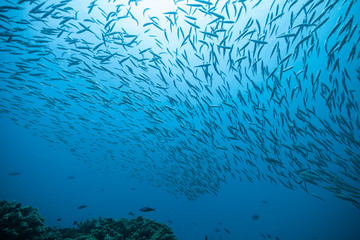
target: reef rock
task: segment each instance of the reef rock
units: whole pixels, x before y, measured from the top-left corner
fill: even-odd
[[[118,220],[110,218],[89,219],[84,222],[78,224],[76,228],[61,228],[49,227],[44,224],[44,219],[37,213],[37,209],[30,207],[32,206],[21,207],[21,203],[17,203],[16,201],[10,202],[3,200],[0,203],[0,239],[13,240],[62,240],[60,239],[69,240],[177,240],[170,227],[152,220],[139,217],[132,219],[123,219]]]

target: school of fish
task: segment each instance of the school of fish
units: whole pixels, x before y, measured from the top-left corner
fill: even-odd
[[[281,185],[289,189],[302,189],[322,200],[316,189],[323,188],[360,209],[360,121],[359,117],[360,85],[360,53],[359,0],[283,0],[279,1],[245,0],[175,0],[159,10],[160,4],[150,0],[100,0],[88,1],[66,0],[3,0],[0,6],[0,116],[10,119],[18,125],[47,140],[52,147],[69,151],[76,157],[101,171],[129,176],[194,200],[205,194],[217,194],[221,186],[231,178],[241,181],[260,182],[264,181]]]

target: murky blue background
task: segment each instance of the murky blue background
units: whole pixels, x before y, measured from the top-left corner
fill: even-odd
[[[104,21],[105,13],[113,11],[116,4],[121,3],[136,17],[119,21],[114,29],[129,31],[126,41],[138,34],[137,43],[127,48],[109,37],[109,45],[99,47],[100,53],[92,55],[94,47],[102,41],[102,25],[87,21],[89,2],[73,0],[68,3],[79,18],[69,20],[63,34],[59,28],[54,36],[44,33],[45,25],[32,19],[29,29],[17,33],[23,37],[50,40],[45,49],[33,47],[34,52],[16,48],[15,41],[22,38],[15,35],[10,40],[4,27],[1,33],[1,71],[0,152],[0,199],[15,200],[37,208],[49,226],[72,227],[74,222],[96,217],[131,218],[130,212],[170,225],[180,240],[211,239],[315,239],[319,240],[340,239],[356,240],[360,238],[360,210],[350,202],[337,198],[323,187],[334,183],[317,180],[319,187],[308,184],[309,194],[293,183],[305,177],[298,172],[319,169],[343,178],[355,189],[359,189],[358,176],[346,148],[359,155],[359,146],[347,139],[349,145],[336,142],[318,120],[327,120],[336,133],[342,131],[330,118],[341,116],[353,125],[352,133],[355,141],[359,141],[360,131],[355,122],[360,113],[354,108],[347,112],[345,107],[328,110],[328,103],[339,106],[340,93],[347,93],[345,103],[359,103],[359,55],[355,56],[353,61],[346,61],[352,49],[358,42],[360,34],[357,25],[359,21],[357,14],[360,10],[359,1],[314,1],[320,4],[311,17],[300,12],[297,23],[320,16],[323,4],[333,2],[336,6],[321,19],[329,18],[300,48],[296,60],[294,46],[311,31],[307,27],[289,48],[279,35],[289,30],[289,13],[285,11],[284,17],[274,22],[280,29],[271,38],[268,31],[264,36],[265,45],[262,51],[247,37],[238,41],[233,41],[252,17],[263,27],[271,2],[262,1],[257,7],[254,1],[244,1],[248,8],[234,25],[232,40],[224,41],[235,48],[247,47],[246,51],[234,54],[233,58],[246,57],[239,69],[243,85],[239,83],[225,61],[229,58],[215,47],[221,39],[203,39],[213,44],[219,61],[216,65],[223,73],[218,76],[210,65],[213,81],[199,65],[213,61],[206,58],[201,62],[195,55],[189,42],[197,38],[189,38],[186,43],[173,28],[173,35],[167,27],[168,41],[155,25],[144,27],[149,21],[157,22],[162,28],[169,25],[163,14],[174,9],[174,4],[153,3],[143,0],[127,8],[128,1],[97,2],[103,11],[95,7],[90,16]],[[332,143],[332,150],[325,153],[332,158],[325,167],[309,161],[315,158],[311,153],[301,154],[304,148],[291,151],[303,165],[298,168],[288,161],[288,150],[283,146],[277,156],[285,162],[285,168],[274,163],[270,164],[258,156],[263,155],[258,136],[248,129],[256,129],[264,139],[275,133],[281,143],[291,147],[294,141],[300,146],[311,148],[315,137]],[[344,19],[339,29],[353,16],[354,36],[334,56],[341,61],[337,70],[334,66],[335,58],[327,70],[328,55],[324,49],[325,42],[329,51],[343,36],[338,29],[329,41],[325,40],[341,15]],[[297,109],[316,110],[316,117],[306,118],[317,128],[325,131],[316,136],[290,132],[294,123],[282,123],[281,113],[293,117],[299,128],[309,129],[306,123],[295,117]],[[233,120],[243,123],[251,142],[236,142],[246,153],[236,151],[227,131]],[[266,78],[288,51],[294,54],[273,74],[280,78],[281,85],[272,97],[272,89],[265,88],[262,92],[255,88],[266,84]],[[311,74],[314,78],[321,69],[320,81],[338,93],[332,100],[329,91],[312,93]],[[12,11],[1,12],[4,16],[29,19],[27,12],[36,6],[23,2],[23,16]],[[207,25],[210,15],[201,19],[197,11],[199,30],[191,33],[202,40],[201,31],[210,31]],[[278,181],[276,185],[264,176],[288,180],[294,185],[294,190],[287,189]],[[189,67],[184,76],[180,66],[175,64],[174,50],[179,48],[179,59]],[[136,62],[134,58],[125,59],[130,55],[140,57],[139,51],[150,48],[145,54],[145,65]],[[258,52],[268,72],[261,73],[260,64],[252,68]],[[295,14],[306,1],[288,1],[286,9],[292,4]],[[236,97],[239,90],[250,106],[244,107]],[[304,91],[297,91],[295,75],[300,76]],[[275,42],[279,42],[279,56],[270,56]],[[90,27],[98,38],[87,32],[82,33],[82,26],[78,22]],[[169,154],[178,149],[187,152],[186,158]],[[155,208],[155,212],[142,213],[139,209],[145,206]],[[190,25],[179,20],[177,27],[181,26],[186,34]],[[57,18],[48,21],[48,27],[59,27]],[[271,141],[266,141],[265,148],[271,152],[275,151]],[[264,119],[255,121],[256,116],[266,116],[271,123],[270,128]],[[336,162],[333,152],[349,160]],[[269,110],[263,115],[255,111],[255,107]],[[2,21],[1,26],[16,28],[16,25]],[[201,51],[197,42],[197,53],[209,53],[205,46]],[[341,171],[349,171],[353,179],[344,177]],[[245,120],[243,112],[251,115],[253,122]],[[205,143],[193,136],[195,128]],[[350,192],[345,184],[340,186],[345,195]],[[158,62],[155,54],[163,57],[163,65]],[[278,70],[291,67],[279,77]],[[159,71],[149,65],[166,66]],[[147,81],[136,79],[143,74],[148,77]],[[273,102],[281,100],[282,95],[286,96],[281,105]],[[232,156],[245,157],[242,161],[234,160]],[[147,6],[149,16],[141,18]],[[261,34],[250,38],[255,41],[261,39]],[[181,56],[186,50],[189,63]],[[222,99],[220,92],[225,91],[228,98]],[[275,1],[280,7],[287,1]],[[82,44],[70,43],[81,38]],[[235,1],[230,3],[240,7],[241,3]],[[349,75],[350,80],[344,76],[344,68]],[[174,106],[171,97],[180,103]],[[349,4],[354,5],[346,15]],[[115,52],[119,54],[103,60]],[[341,82],[345,78],[347,90]],[[81,205],[88,205],[83,209],[76,209]],[[150,20],[150,14],[159,18]],[[31,61],[39,55],[41,60]],[[254,22],[251,29],[258,29]],[[325,200],[314,197],[312,192]],[[249,155],[249,149],[257,156]],[[284,168],[288,172],[279,175]],[[84,50],[79,47],[92,46]],[[185,75],[189,83],[182,80]],[[304,68],[308,74],[303,77]],[[310,51],[312,40],[314,49]],[[11,4],[5,1],[1,5]]]

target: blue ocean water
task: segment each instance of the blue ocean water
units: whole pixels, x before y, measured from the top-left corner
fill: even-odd
[[[49,226],[72,227],[74,222],[96,217],[131,218],[130,212],[167,224],[172,227],[178,239],[301,239],[359,239],[360,205],[360,132],[359,109],[360,69],[358,1],[220,1],[76,1],[9,1],[1,1],[0,11],[1,27],[0,98],[0,199],[15,200],[37,207]],[[139,212],[143,206],[155,208],[155,212]]]

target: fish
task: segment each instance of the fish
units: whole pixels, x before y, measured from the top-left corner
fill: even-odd
[[[88,207],[88,205],[81,205],[76,208],[80,210]]]
[[[155,209],[153,208],[147,207],[143,207],[139,209],[139,211],[144,212],[148,212],[155,211]]]
[[[358,118],[360,69],[352,67],[359,59],[359,20],[356,16],[357,1],[260,1],[175,1],[164,12],[155,13],[154,8],[136,0],[116,5],[110,10],[107,1],[89,1],[82,11],[72,0],[52,4],[44,0],[20,0],[16,5],[8,1],[0,5],[0,51],[3,57],[0,61],[1,85],[0,115],[46,140],[52,147],[64,149],[78,159],[92,165],[102,165],[105,172],[126,172],[130,178],[144,178],[154,186],[164,186],[169,193],[182,194],[192,201],[208,194],[217,195],[228,176],[242,182],[265,181],[293,190],[300,189],[316,197],[317,188],[337,194],[339,199],[349,202],[359,209],[360,189],[354,183],[359,177],[358,154],[359,140],[355,137],[360,125]],[[120,145],[126,148],[121,152],[115,148]],[[327,63],[316,65],[315,59]],[[333,164],[340,165],[339,169],[332,169]],[[84,150],[91,145],[91,152]],[[85,131],[90,137],[83,137]],[[155,162],[153,156],[160,156]]]

